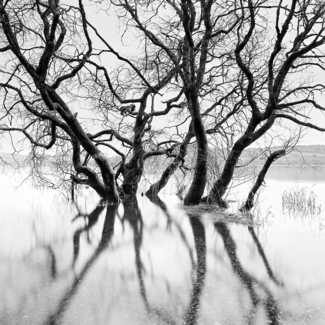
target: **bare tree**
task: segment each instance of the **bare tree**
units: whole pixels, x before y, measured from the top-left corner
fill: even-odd
[[[186,205],[199,203],[206,184],[206,167],[208,147],[204,123],[201,114],[205,104],[201,99],[203,93],[208,94],[213,91],[216,97],[217,84],[216,80],[221,69],[220,49],[219,44],[224,44],[227,37],[235,27],[238,21],[237,17],[234,12],[234,2],[196,1],[148,1],[144,3],[139,1],[119,1],[113,2],[119,13],[125,20],[128,27],[135,26],[139,32],[148,53],[155,53],[155,57],[152,63],[159,67],[157,73],[166,66],[172,66],[175,70],[175,75],[173,79],[174,86],[184,98],[193,122],[192,128],[196,139],[197,147],[197,156],[194,177],[184,201]]]
[[[231,181],[243,150],[269,132],[278,119],[287,120],[303,126],[324,130],[307,121],[306,110],[312,108],[323,110],[313,97],[325,87],[307,80],[308,68],[323,68],[324,20],[324,5],[315,0],[306,2],[291,0],[291,6],[281,3],[226,1],[136,1],[94,2],[105,14],[114,16],[126,27],[121,35],[131,34],[135,39],[137,52],[128,56],[118,52],[86,16],[84,2],[79,0],[77,6],[63,5],[58,2],[24,1],[0,1],[0,49],[2,57],[0,92],[2,101],[0,131],[11,134],[18,132],[30,143],[32,162],[31,176],[40,183],[46,183],[53,187],[72,182],[90,186],[102,197],[113,203],[129,198],[134,199],[143,173],[145,160],[164,155],[173,160],[155,188],[156,192],[164,185],[172,173],[183,164],[188,144],[195,137],[197,154],[192,183],[184,201],[186,205],[199,203],[206,186],[208,143],[210,139],[229,142],[228,153],[221,175],[212,187],[206,200],[220,203]],[[181,117],[181,121],[167,128],[165,119],[169,120]],[[119,63],[111,70],[107,63],[113,56]],[[46,160],[51,168],[43,168]]]
[[[1,49],[6,52],[7,62],[3,71],[0,85],[3,98],[4,113],[1,118],[2,122],[1,130],[9,132],[19,131],[27,138],[34,147],[50,150],[55,144],[62,147],[68,142],[72,150],[71,154],[74,168],[76,172],[73,179],[81,183],[86,183],[95,189],[99,195],[114,203],[119,202],[119,197],[114,179],[114,172],[108,160],[90,139],[70,107],[68,95],[69,89],[69,81],[77,76],[80,70],[84,67],[92,52],[92,42],[89,35],[83,3],[79,0],[79,8],[69,7],[66,10],[56,2],[50,2],[46,4],[40,1],[0,1],[0,19],[4,38],[7,45]],[[101,173],[101,177],[90,167],[83,164],[81,156],[81,147],[93,158]],[[74,63],[69,59],[77,54],[79,61]]]
[[[231,182],[235,168],[243,150],[262,137],[273,127],[276,120],[281,119],[287,119],[299,125],[325,131],[325,129],[308,122],[307,109],[325,110],[323,106],[316,102],[315,94],[324,90],[324,85],[307,80],[308,72],[316,67],[323,69],[322,61],[324,57],[325,32],[324,25],[325,4],[318,1],[299,1],[293,0],[287,6],[281,1],[274,6],[267,6],[265,1],[254,2],[241,3],[241,21],[237,28],[237,41],[234,50],[234,58],[239,69],[243,74],[243,97],[249,108],[246,119],[246,127],[243,133],[239,135],[231,150],[220,177],[214,184],[206,199],[224,206],[222,198]]]
[[[1,48],[6,60],[1,72],[2,112],[0,131],[9,133],[18,132],[31,143],[32,169],[31,176],[40,183],[56,187],[53,172],[66,182],[71,177],[74,183],[91,186],[101,197],[113,203],[118,202],[121,197],[134,197],[143,171],[144,160],[152,156],[166,153],[174,141],[159,143],[155,136],[160,133],[150,129],[153,118],[167,114],[174,107],[182,108],[177,102],[182,93],[166,101],[164,109],[154,110],[154,95],[166,86],[175,74],[175,67],[168,67],[153,77],[156,68],[144,70],[143,65],[144,59],[136,66],[135,62],[118,54],[87,19],[82,0],[79,1],[78,7],[26,0],[25,2],[0,2],[0,8],[2,31],[1,39],[5,45]],[[121,63],[113,72],[107,70],[100,60],[108,53],[117,57]],[[111,152],[120,156],[115,173],[112,159],[108,159]],[[103,49],[93,49],[93,42],[96,37],[103,43]],[[122,175],[122,185],[118,194],[118,178]],[[44,170],[44,161],[47,159],[51,168]],[[96,35],[90,37],[90,29]],[[150,145],[156,141],[154,148]]]

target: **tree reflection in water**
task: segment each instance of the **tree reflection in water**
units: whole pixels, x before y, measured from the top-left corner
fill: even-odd
[[[52,325],[56,324],[60,324],[62,318],[65,312],[69,306],[78,289],[81,285],[83,280],[88,272],[94,264],[100,255],[108,246],[111,240],[114,233],[114,227],[115,219],[117,212],[117,206],[112,206],[108,205],[106,208],[106,215],[102,232],[101,239],[96,250],[90,258],[86,263],[78,275],[76,275],[72,284],[66,291],[60,300],[54,312],[50,314],[45,324],[49,324]],[[77,233],[79,233],[78,237],[79,239],[80,233],[85,231],[88,232],[98,219],[100,214],[104,210],[100,207],[96,207],[93,212],[88,216],[92,219],[88,221],[93,225],[89,227],[89,224],[81,230],[78,230]],[[75,252],[80,250],[74,249],[74,261],[77,257]],[[74,245],[76,242],[75,235],[74,237]]]
[[[91,213],[87,214],[82,213],[78,207],[76,204],[76,206],[78,210],[78,214],[77,215],[72,221],[73,222],[80,218],[84,218],[85,220],[86,226],[82,228],[77,230],[73,236],[73,262],[72,266],[74,267],[79,255],[80,251],[80,237],[83,233],[87,233],[88,242],[90,241],[89,236],[89,232],[91,228],[95,226],[98,221],[99,217],[104,210],[105,209],[105,205],[101,204],[101,202],[100,202]]]
[[[195,245],[197,255],[196,276],[196,280],[194,284],[193,282],[193,287],[192,291],[190,304],[184,318],[186,324],[191,325],[196,324],[199,310],[200,308],[200,299],[204,286],[206,271],[206,242],[205,229],[203,225],[199,219],[194,217],[190,217],[190,221],[192,228],[194,237]]]
[[[196,264],[194,260],[194,253],[193,249],[188,241],[185,233],[182,227],[171,215],[164,201],[163,201],[157,196],[151,196],[147,195],[147,196],[151,202],[160,208],[163,212],[167,220],[166,230],[171,230],[171,226],[173,225],[177,230],[183,243],[186,248],[188,252],[191,263],[191,264],[193,271],[196,267]]]
[[[271,268],[263,249],[256,234],[255,233],[254,229],[251,225],[250,227],[249,225],[248,230],[252,237],[254,242],[263,261],[266,268],[267,272],[269,276],[274,282],[276,284],[280,286],[284,286],[283,285],[275,276]]]
[[[204,287],[206,272],[206,256],[207,252],[205,229],[198,216],[190,215],[189,222],[192,230],[196,255],[195,259],[193,255],[193,249],[189,243],[181,226],[172,217],[169,213],[165,203],[157,197],[152,202],[157,205],[163,210],[167,220],[167,232],[174,225],[179,232],[180,236],[188,250],[192,266],[192,271],[195,275],[192,285],[192,289],[189,295],[190,298],[188,306],[184,308],[183,322],[188,325],[192,325],[196,324],[200,311],[200,301]],[[244,270],[238,259],[236,252],[236,245],[227,226],[222,223],[215,223],[215,227],[223,239],[225,250],[230,260],[234,272],[239,278],[248,291],[252,301],[252,309],[247,319],[248,323],[253,323],[255,316],[260,305],[264,306],[267,315],[271,324],[278,324],[278,309],[274,298],[266,286]],[[141,257],[141,251],[143,247],[143,240],[144,224],[141,211],[137,202],[124,205],[124,214],[121,221],[124,230],[126,222],[130,225],[133,235],[133,242],[135,257],[135,265],[139,286],[140,295],[149,316],[154,317],[164,323],[172,325],[179,323],[179,319],[175,319],[175,315],[171,314],[163,308],[154,307],[149,301],[145,281],[147,273]],[[102,252],[110,243],[114,230],[114,225],[117,208],[109,205],[106,209],[106,214],[101,239],[96,250],[75,278],[72,284],[63,295],[54,312],[49,316],[47,324],[59,324],[64,314],[90,268],[95,262]],[[87,221],[85,226],[74,233],[73,240],[73,268],[78,258],[80,249],[80,236],[85,232],[89,242],[89,232],[98,221],[100,215],[105,209],[104,205],[99,204],[90,214],[83,214],[79,211],[77,215],[74,219],[83,218]],[[250,233],[271,279],[277,284],[279,284],[272,271],[264,252],[252,227],[247,227]],[[267,297],[263,299],[257,288],[261,288]]]
[[[167,218],[170,227],[170,224],[175,222],[180,233],[182,239],[189,251],[190,259],[192,263],[192,269],[196,274],[196,278],[192,285],[192,291],[190,294],[191,299],[189,304],[183,317],[184,323],[188,325],[192,325],[196,324],[200,308],[200,298],[204,287],[204,283],[206,272],[206,240],[205,229],[202,223],[197,216],[193,216],[189,217],[189,221],[192,229],[194,239],[196,254],[196,259],[197,263],[194,262],[192,250],[186,239],[186,237],[182,229],[171,217],[168,211],[166,204],[158,197],[148,197],[152,202],[160,207],[164,212]]]
[[[45,246],[49,276],[49,287],[54,284],[56,289],[50,292],[54,297],[47,308],[45,315],[48,315],[44,322],[44,314],[38,314],[43,318],[41,324],[77,324],[86,317],[91,318],[91,305],[95,305],[99,315],[108,322],[121,321],[122,324],[184,324],[189,325],[204,324],[213,322],[223,324],[225,319],[229,321],[233,315],[229,311],[235,300],[234,322],[249,324],[261,324],[261,317],[267,318],[266,322],[270,324],[279,324],[279,306],[271,290],[284,287],[273,271],[257,235],[253,227],[248,227],[247,240],[256,247],[257,254],[253,263],[262,262],[273,287],[269,287],[256,277],[256,273],[247,271],[241,262],[236,246],[237,237],[231,232],[226,224],[218,222],[203,222],[200,215],[187,215],[183,212],[173,213],[160,198],[150,198],[155,207],[144,198],[130,205],[124,203],[124,214],[117,214],[118,207],[98,205],[89,213],[84,213],[78,209],[73,219],[74,227],[83,219],[82,226],[74,231],[67,244],[72,253],[64,266],[68,265],[69,271],[60,272],[62,258],[69,255],[66,249],[62,255],[56,255],[57,250],[49,244]],[[234,276],[239,279],[241,289],[249,294],[237,294],[226,282]],[[231,298],[230,304],[219,295],[225,289]],[[225,311],[221,308],[227,305],[230,309]],[[220,239],[224,245],[217,245]],[[242,306],[237,301],[245,301]],[[123,318],[123,314],[131,318]],[[100,256],[105,257],[99,261]]]
[[[258,309],[260,305],[264,306],[268,319],[268,323],[273,325],[279,324],[278,318],[279,314],[278,307],[276,301],[271,292],[266,286],[254,277],[244,270],[237,256],[236,249],[236,245],[226,224],[219,222],[214,223],[216,229],[221,236],[223,240],[225,249],[229,258],[234,272],[238,277],[246,288],[247,288],[252,301],[252,309],[247,321],[248,324],[253,324],[254,318],[257,315]],[[266,299],[263,298],[263,294],[260,294],[260,289],[266,295]],[[262,256],[265,256],[264,251]],[[259,249],[262,249],[261,245]]]
[[[132,204],[124,204],[124,214],[122,222],[128,222],[133,230],[134,245],[135,255],[135,262],[137,275],[139,283],[140,295],[144,303],[146,309],[149,315],[154,315],[165,323],[173,325],[177,323],[172,319],[172,316],[163,311],[156,308],[150,306],[147,295],[145,284],[144,275],[146,271],[143,263],[141,257],[141,250],[143,242],[143,224],[142,215],[137,202],[132,202]]]

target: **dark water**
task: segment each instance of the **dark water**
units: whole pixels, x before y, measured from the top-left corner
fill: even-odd
[[[279,218],[269,214],[259,226],[252,227],[217,222],[214,215],[189,215],[175,208],[172,197],[166,197],[164,201],[154,203],[140,196],[137,207],[113,207],[97,206],[95,199],[81,198],[77,204],[72,205],[48,197],[44,194],[24,202],[28,210],[18,204],[11,206],[12,214],[1,217],[0,288],[0,324],[325,324],[325,232],[320,219]]]

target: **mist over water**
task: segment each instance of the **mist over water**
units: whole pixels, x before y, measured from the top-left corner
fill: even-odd
[[[325,324],[325,225],[324,206],[325,180],[324,171],[280,167],[271,169],[270,173],[260,197],[260,204],[253,213],[254,226],[219,222],[214,214],[189,215],[177,207],[179,202],[176,196],[161,196],[161,201],[152,202],[145,197],[139,196],[137,206],[103,207],[96,196],[86,191],[80,194],[75,203],[69,202],[55,192],[35,189],[27,183],[15,189],[10,185],[18,184],[19,178],[1,176],[0,250],[0,324],[204,324]],[[297,189],[306,187],[315,192],[317,211],[308,215],[283,209],[282,200],[283,191],[292,188]],[[245,193],[244,186],[228,199],[234,200],[230,210],[236,210]]]

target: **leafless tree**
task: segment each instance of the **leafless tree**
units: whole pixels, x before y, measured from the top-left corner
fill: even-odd
[[[155,69],[144,70],[143,63],[145,59],[139,61],[138,68],[135,61],[122,56],[114,50],[87,19],[83,2],[80,0],[77,7],[52,3],[47,4],[40,1],[26,1],[21,2],[15,1],[0,1],[1,38],[4,63],[1,69],[1,84],[2,102],[0,131],[10,133],[18,132],[31,143],[32,177],[39,182],[53,187],[57,186],[53,178],[66,181],[71,177],[74,183],[91,186],[101,197],[113,203],[118,202],[121,197],[134,197],[143,171],[144,160],[152,156],[166,153],[175,141],[170,141],[160,144],[155,136],[162,131],[151,130],[152,119],[166,114],[172,109],[183,107],[178,101],[180,94],[165,101],[163,109],[155,110],[153,96],[166,86],[175,74],[175,67],[160,69],[158,75],[153,76]],[[114,55],[122,63],[113,71],[109,71],[101,62],[107,54]],[[109,157],[112,152],[120,156],[116,172]],[[98,38],[104,47],[96,50],[92,44]],[[120,194],[118,190],[118,179],[122,174],[122,184]],[[44,163],[47,159],[50,168],[44,168]]]
[[[209,1],[148,1],[144,2],[136,1],[125,1],[121,0],[113,3],[119,13],[120,17],[124,19],[128,27],[135,26],[139,32],[139,37],[143,39],[147,53],[156,55],[151,62],[157,67],[157,74],[164,70],[166,66],[175,69],[175,74],[172,81],[178,94],[183,97],[192,119],[192,131],[195,135],[197,146],[197,155],[194,176],[189,190],[184,200],[185,205],[198,204],[206,186],[206,167],[208,147],[204,121],[202,117],[203,110],[207,104],[207,100],[202,103],[202,95],[216,97],[217,88],[221,81],[220,76],[222,61],[228,61],[221,54],[228,36],[234,29],[238,22],[238,18],[234,11],[235,6],[234,2]],[[172,171],[183,158],[179,156],[171,166]],[[184,152],[183,148],[180,152]]]
[[[325,34],[325,4],[318,1],[295,1],[278,2],[273,6],[265,1],[252,2],[254,1],[240,2],[240,14],[241,20],[237,28],[237,40],[233,52],[237,67],[243,74],[243,97],[248,107],[244,132],[239,135],[231,149],[220,177],[214,184],[206,200],[223,205],[223,197],[232,179],[235,168],[242,153],[246,148],[266,134],[274,125],[278,119],[288,120],[299,125],[325,131],[325,129],[313,123],[308,122],[308,110],[313,109],[324,111],[325,107],[317,103],[315,96],[324,90],[324,85],[308,79],[312,69],[318,68],[323,69]]]
[[[90,186],[104,199],[116,204],[121,198],[134,200],[144,169],[144,163],[153,157],[166,156],[170,164],[153,190],[158,192],[176,169],[183,165],[188,144],[195,138],[197,154],[192,183],[184,201],[186,205],[199,203],[206,185],[209,140],[228,142],[228,152],[221,175],[211,188],[206,200],[221,204],[244,149],[267,134],[279,119],[325,131],[320,127],[308,122],[306,113],[309,108],[325,110],[315,99],[315,94],[324,90],[324,86],[308,79],[310,69],[323,69],[324,21],[324,4],[315,0],[306,2],[295,0],[285,2],[249,1],[168,1],[90,1],[109,17],[115,16],[124,27],[122,35],[131,34],[135,41],[136,53],[128,55],[118,52],[88,17],[82,0],[75,6],[37,0],[11,1],[0,0],[0,49],[2,58],[0,88],[2,105],[0,120],[0,133],[19,133],[31,144],[32,177],[41,183],[47,183],[53,187],[72,182]],[[117,63],[114,69],[109,68],[108,62],[113,56]],[[177,118],[181,119],[171,126],[165,124]]]

